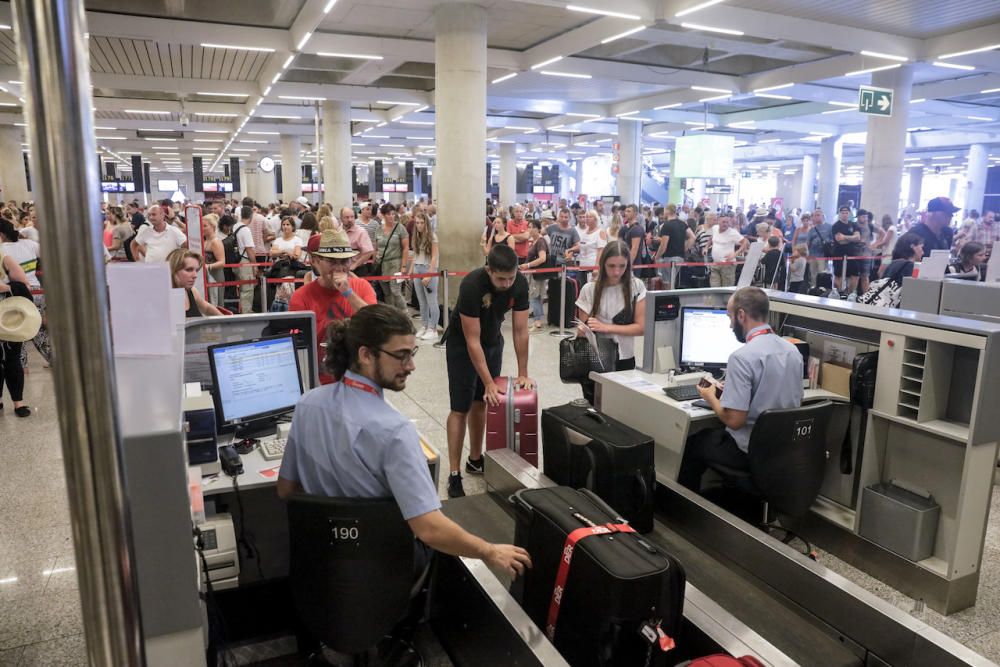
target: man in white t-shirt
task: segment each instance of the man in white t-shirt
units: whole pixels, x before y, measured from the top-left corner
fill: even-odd
[[[254,213],[250,206],[241,206],[241,220],[233,228],[233,232],[236,236],[237,246],[241,265],[238,270],[238,280],[243,281],[253,281],[256,277],[255,267],[249,265],[257,262],[256,247],[250,225]],[[255,286],[252,282],[239,285],[240,313],[253,313],[253,299]]]
[[[714,263],[710,268],[710,287],[716,287],[734,286],[736,282],[736,266],[735,261],[738,255],[745,251],[748,244],[746,240],[738,230],[732,226],[733,218],[729,212],[719,215],[719,225],[713,229],[710,248],[713,262],[734,262],[730,264],[719,265]]]
[[[187,240],[184,234],[176,226],[167,225],[162,205],[151,205],[147,211],[147,220],[149,224],[141,227],[132,243],[132,252],[137,261],[149,263],[166,261],[167,256],[177,248],[186,247]]]

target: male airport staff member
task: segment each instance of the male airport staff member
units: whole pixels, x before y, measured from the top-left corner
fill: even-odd
[[[513,335],[518,368],[516,386],[534,389],[534,382],[528,378],[528,311],[529,307],[527,278],[517,270],[518,257],[508,245],[494,245],[487,258],[487,266],[470,272],[461,282],[459,294],[446,334],[446,356],[451,410],[447,420],[447,431],[450,473],[448,481],[448,497],[461,497],[465,494],[459,469],[465,432],[469,432],[470,454],[465,470],[471,474],[483,474],[483,440],[485,435],[486,403],[498,406],[500,393],[493,379],[500,375],[504,341],[500,329],[508,310],[512,310]]]
[[[678,478],[678,483],[695,491],[700,491],[701,479],[710,462],[744,470],[749,468],[748,447],[753,425],[761,413],[767,410],[800,407],[803,395],[802,383],[803,369],[801,352],[793,345],[775,334],[768,324],[769,302],[765,291],[755,287],[746,287],[736,291],[730,299],[727,308],[733,331],[738,341],[745,344],[731,354],[728,360],[725,386],[720,399],[714,386],[699,386],[699,393],[717,415],[724,427],[702,430],[687,440]]]
[[[384,390],[403,391],[408,376],[415,368],[414,357],[418,350],[411,318],[392,307],[380,303],[359,310],[351,319],[334,321],[328,329],[325,368],[340,381],[313,389],[301,398],[296,406],[277,483],[277,495],[284,500],[298,492],[334,497],[363,498],[393,497],[415,536],[425,545],[447,554],[480,559],[514,577],[532,565],[526,550],[509,544],[492,544],[474,536],[444,516],[414,424],[384,401]]]

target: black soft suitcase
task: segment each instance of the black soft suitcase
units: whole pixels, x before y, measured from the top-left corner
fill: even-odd
[[[549,325],[558,327],[560,323],[559,319],[560,307],[565,309],[565,325],[568,329],[576,316],[576,308],[575,304],[578,294],[578,290],[576,281],[567,277],[566,282],[566,299],[560,293],[561,278],[557,277],[548,280],[547,294],[548,300],[547,321]]]
[[[541,419],[544,473],[557,484],[591,490],[623,516],[640,534],[652,531],[655,484],[654,444],[652,439],[620,422],[598,412],[589,406],[571,403],[543,410]]]
[[[589,490],[577,491],[567,487],[521,490],[512,497],[516,508],[515,543],[530,552],[534,566],[513,582],[510,592],[530,617],[546,633],[569,664],[578,667],[633,667],[637,665],[667,666],[670,648],[678,632],[682,617],[685,582],[684,570],[678,561],[633,532],[612,532],[601,526],[622,523],[614,511]],[[555,591],[559,566],[568,553],[570,559],[564,587]],[[579,528],[587,533],[606,532],[579,539],[571,550],[567,548],[567,537]],[[559,601],[554,624],[549,624],[554,599]]]

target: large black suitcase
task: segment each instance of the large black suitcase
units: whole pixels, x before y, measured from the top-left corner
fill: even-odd
[[[565,319],[564,323],[567,328],[571,327],[573,321],[576,317],[576,302],[578,294],[577,282],[570,278],[566,278],[565,299],[560,293],[561,278],[557,277],[548,280],[547,294],[548,300],[547,321],[549,325],[558,327],[560,323],[559,318],[560,308],[565,308]]]
[[[530,552],[534,566],[512,584],[511,593],[530,617],[552,640],[556,648],[573,667],[632,667],[636,665],[666,666],[670,655],[661,649],[654,628],[659,627],[665,636],[676,638],[682,618],[685,576],[681,563],[634,533],[597,534],[580,539],[572,549],[567,549],[567,537],[575,530],[587,527],[590,522],[599,526],[621,523],[621,517],[590,491],[578,491],[565,487],[520,490],[512,497],[516,508],[515,543]],[[571,557],[567,578],[562,590],[554,591],[559,567],[567,552]],[[558,599],[558,615],[552,628],[548,627],[553,598]]]
[[[574,488],[585,488],[591,490],[623,516],[640,533],[652,531],[655,485],[654,443],[652,439],[620,422],[598,412],[589,406],[571,403],[543,410],[541,419],[544,473],[556,483]]]

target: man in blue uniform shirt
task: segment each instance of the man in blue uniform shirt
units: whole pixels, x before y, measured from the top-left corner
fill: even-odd
[[[339,381],[311,390],[302,397],[296,407],[278,479],[277,492],[283,500],[298,492],[335,497],[361,498],[394,497],[415,536],[427,546],[450,555],[477,558],[516,577],[531,563],[526,550],[512,545],[491,544],[471,534],[443,515],[440,502],[414,424],[384,401],[383,389],[403,390],[409,374],[415,369],[416,339],[411,318],[394,308],[378,303],[356,312],[350,319],[331,322],[328,328],[325,367]]]
[[[696,491],[700,491],[702,476],[710,463],[718,463],[734,469],[749,469],[748,447],[752,428],[761,413],[767,410],[800,407],[803,396],[802,380],[803,374],[802,355],[794,345],[776,335],[768,324],[769,302],[765,291],[755,287],[745,287],[735,292],[730,299],[727,308],[733,330],[738,341],[746,343],[730,355],[727,364],[726,382],[721,397],[717,396],[716,387],[699,385],[699,391],[722,423],[724,427],[700,431],[688,439],[678,476],[679,484]]]

